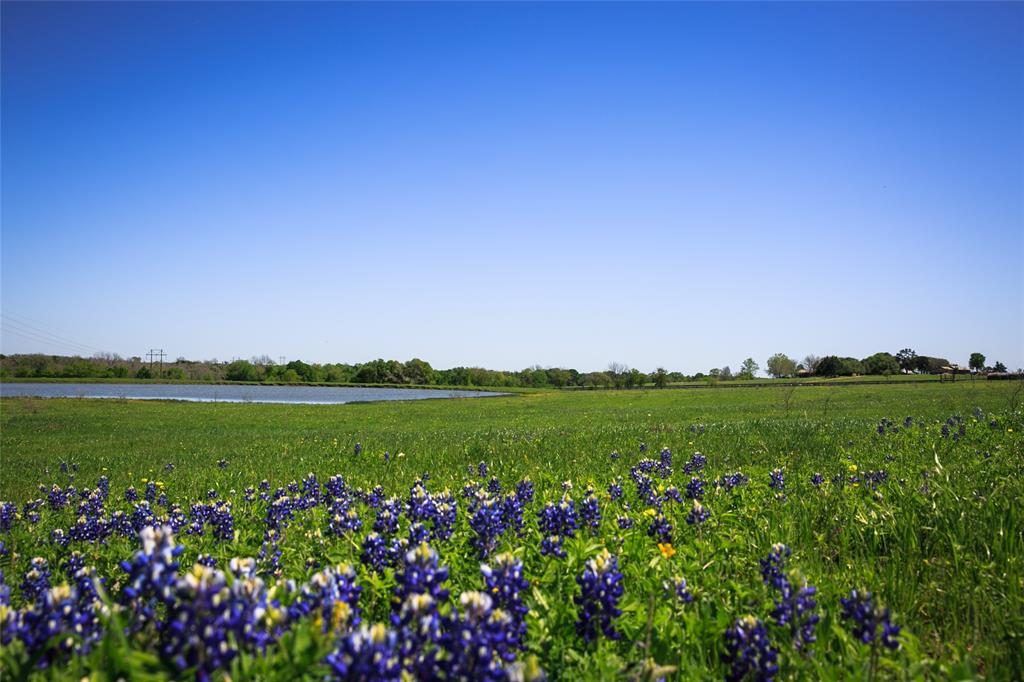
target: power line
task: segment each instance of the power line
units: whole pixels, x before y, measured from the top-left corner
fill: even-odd
[[[75,346],[95,352],[102,352],[102,349],[96,347],[59,334],[54,333],[42,327],[27,322],[19,316],[4,312],[0,312],[0,317],[5,318],[8,325],[15,325],[16,328],[64,343],[66,345]]]
[[[1,330],[4,335],[11,334],[35,343],[40,343],[57,348],[73,355],[80,355],[84,352],[82,350],[61,342],[56,341],[8,327],[6,327]]]
[[[75,348],[79,352],[84,352],[91,353],[95,351],[93,347],[43,333],[34,331],[11,321],[0,321],[10,331],[18,332],[25,336],[29,336],[35,339],[49,342],[53,344],[71,348]]]

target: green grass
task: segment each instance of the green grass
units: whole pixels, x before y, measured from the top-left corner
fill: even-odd
[[[499,548],[522,556],[535,589],[529,597],[530,651],[550,674],[561,679],[620,677],[647,658],[679,668],[678,679],[722,677],[721,632],[735,618],[750,613],[766,620],[771,602],[758,574],[758,562],[777,541],[793,547],[792,565],[817,587],[823,614],[815,657],[799,657],[782,645],[782,678],[843,678],[868,676],[874,670],[869,651],[843,630],[837,601],[856,585],[872,589],[904,628],[903,648],[883,659],[880,675],[900,678],[931,677],[1020,679],[1024,638],[1024,515],[1021,510],[1020,382],[962,382],[871,386],[617,391],[538,392],[500,398],[416,401],[333,406],[214,404],[144,401],[12,398],[0,400],[0,499],[23,501],[57,480],[60,462],[76,463],[82,484],[108,474],[115,495],[145,479],[159,479],[176,502],[202,499],[210,488],[235,501],[239,534],[232,544],[185,536],[188,562],[204,551],[218,557],[251,556],[259,550],[261,507],[239,501],[241,490],[266,477],[275,488],[315,471],[322,481],[339,472],[354,486],[384,485],[388,493],[405,497],[416,476],[430,472],[430,490],[461,489],[468,467],[484,460],[507,488],[526,475],[536,483],[538,501],[528,510],[525,538],[507,533]],[[653,458],[663,446],[675,452],[676,472],[668,483],[685,487],[681,464],[696,450],[708,457],[706,479],[739,470],[751,477],[750,485],[730,493],[710,491],[705,501],[713,517],[698,533],[685,523],[686,505],[671,509],[677,555],[666,560],[645,533],[646,519],[634,496],[628,468],[639,460],[639,443],[646,443]],[[619,625],[624,641],[584,646],[573,633],[575,577],[601,546],[619,554],[626,588]],[[568,560],[540,556],[534,517],[542,502],[560,498],[563,481],[571,481],[577,500],[591,483],[601,498],[605,516],[600,531],[568,542]],[[322,538],[323,512],[318,509],[285,536],[284,575],[303,579],[308,559],[358,561],[358,541]],[[453,594],[480,586],[461,497],[456,536],[437,545],[443,561],[451,566]],[[28,554],[42,553],[58,563],[61,552],[22,525],[8,538],[18,557],[0,560],[10,584],[23,573]],[[811,473],[849,474],[850,468],[888,471],[890,478],[876,493],[861,485],[810,485]],[[382,620],[390,607],[386,582],[364,575],[366,616]],[[685,608],[664,598],[662,582],[680,574],[693,588],[698,600]],[[116,573],[116,562],[132,553],[131,542],[118,540],[92,557],[103,572]],[[958,441],[941,437],[939,419],[964,416],[968,435]],[[786,470],[786,500],[778,500],[767,486],[768,472],[777,466]],[[631,510],[607,500],[605,485],[622,476]],[[882,437],[875,430],[883,416],[899,423],[910,415],[916,426]],[[621,513],[635,518],[637,529],[621,533],[614,522]],[[56,513],[43,516],[41,529],[73,521]],[[987,414],[980,423],[972,420],[975,407]],[[649,651],[635,645],[650,640]]]

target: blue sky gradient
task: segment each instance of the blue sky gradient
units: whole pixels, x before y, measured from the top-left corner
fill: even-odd
[[[2,267],[3,353],[103,349],[130,356],[161,347],[172,357],[227,359],[262,354],[319,362],[420,357],[439,367],[470,365],[515,369],[535,364],[603,370],[610,361],[695,372],[776,353],[863,356],[907,347],[965,364],[973,350],[1013,367],[1024,366],[1024,4],[638,4],[2,3]]]

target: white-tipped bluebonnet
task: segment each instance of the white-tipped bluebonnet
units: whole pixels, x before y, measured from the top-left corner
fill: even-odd
[[[480,492],[471,506],[470,511],[469,525],[474,532],[472,542],[477,551],[480,558],[487,558],[495,548],[499,540],[505,531],[505,526],[500,499],[488,497],[486,493]]]
[[[737,619],[726,631],[724,636],[726,649],[722,659],[729,667],[726,678],[733,682],[748,679],[760,682],[771,682],[778,672],[778,653],[772,646],[766,629],[761,621],[752,616]]]
[[[647,529],[647,534],[659,543],[664,543],[671,544],[673,541],[673,526],[666,516],[662,513],[657,513],[652,519]]]
[[[139,537],[142,547],[131,560],[122,562],[121,567],[128,576],[122,590],[122,601],[128,604],[135,615],[144,621],[154,618],[156,603],[168,604],[172,599],[179,566],[177,559],[185,548],[176,544],[173,533],[167,526],[158,528],[147,527],[140,532]]]
[[[395,632],[378,623],[370,627],[362,627],[341,638],[336,649],[326,657],[325,662],[330,669],[330,679],[342,682],[397,682],[401,681],[402,669],[398,637]]]
[[[710,513],[704,505],[700,501],[695,499],[689,512],[686,518],[687,525],[700,525],[707,521],[710,517]]]
[[[582,574],[576,580],[581,592],[573,598],[578,608],[578,618],[576,622],[576,633],[588,643],[593,641],[602,633],[610,639],[619,639],[621,635],[615,628],[614,621],[621,613],[618,603],[623,594],[622,575],[618,568],[617,556],[611,555],[606,548],[600,555],[588,561]]]
[[[360,561],[373,572],[378,573],[383,573],[387,566],[392,563],[392,554],[388,544],[384,537],[375,532],[371,532],[365,538],[362,545],[360,557]]]
[[[549,503],[538,512],[538,525],[543,537],[541,548],[541,555],[552,554],[561,558],[567,556],[562,548],[565,537],[575,537],[575,532],[578,528],[579,520],[574,501],[566,494],[559,503]]]
[[[323,633],[339,633],[359,624],[362,612],[358,604],[359,597],[362,587],[356,584],[356,573],[349,564],[341,564],[334,568],[328,568],[313,575],[308,583],[301,586],[295,599],[288,607],[289,618],[294,621],[312,615]]]
[[[404,563],[394,572],[397,585],[394,590],[396,605],[400,605],[409,594],[428,594],[437,601],[444,601],[448,595],[448,590],[443,587],[448,578],[448,566],[440,566],[437,553],[427,543],[423,542],[406,553]]]
[[[52,575],[47,560],[41,557],[36,557],[31,560],[29,569],[28,569],[20,586],[21,593],[25,602],[34,602],[41,598],[51,587],[50,579]]]
[[[522,596],[529,588],[530,583],[523,574],[523,563],[511,554],[504,553],[496,556],[491,564],[481,565],[481,572],[484,576],[486,592],[494,601],[495,607],[508,613],[512,621],[511,628],[515,633],[521,647],[526,634],[526,626],[525,619],[528,609],[523,602]]]

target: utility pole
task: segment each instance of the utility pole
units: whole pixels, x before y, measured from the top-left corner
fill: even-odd
[[[279,359],[279,363],[280,365],[284,365],[285,363],[286,357],[282,355],[277,359]]]
[[[163,359],[166,355],[162,349],[149,349],[151,350],[146,354],[149,359],[149,364],[150,372],[152,375],[153,364],[155,356],[159,358],[160,375],[162,376]]]

